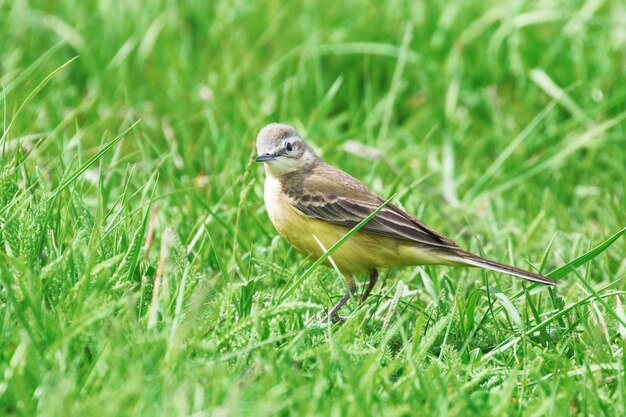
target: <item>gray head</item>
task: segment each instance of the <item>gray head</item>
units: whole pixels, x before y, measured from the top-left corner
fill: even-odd
[[[266,172],[270,175],[276,177],[303,169],[320,159],[306,143],[293,127],[285,124],[273,123],[262,128],[257,137],[256,144],[258,156],[255,161],[265,163]]]

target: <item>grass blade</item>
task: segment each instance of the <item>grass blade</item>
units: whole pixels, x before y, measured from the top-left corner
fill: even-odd
[[[56,197],[59,193],[65,189],[83,173],[94,163],[121,140],[131,130],[138,124],[139,124],[141,120],[138,120],[126,129],[94,155],[91,157],[82,165],[75,171],[53,191],[50,198]]]
[[[626,227],[624,227],[606,240],[592,249],[570,262],[553,271],[547,275],[547,277],[558,280],[570,273],[576,268],[590,261],[607,249],[626,231]]]
[[[26,104],[44,88],[48,83],[51,80],[60,72],[70,65],[74,61],[79,58],[77,55],[57,68],[53,71],[40,82],[35,89],[30,92],[30,93],[22,103],[4,131],[2,137],[0,137],[0,145],[3,143],[14,122],[24,108]]]
[[[557,85],[549,75],[541,69],[536,68],[530,71],[530,79],[536,84],[547,94],[552,98],[557,101],[578,120],[585,123],[590,123],[591,119],[563,88]]]
[[[484,188],[484,186],[496,176],[502,166],[511,155],[518,149],[521,144],[529,138],[531,134],[553,109],[556,105],[556,101],[551,101],[546,107],[533,118],[530,122],[509,144],[498,156],[494,161],[474,184],[467,193],[467,198],[475,198]]]
[[[603,135],[612,128],[619,125],[626,117],[626,111],[602,123],[590,127],[584,132],[564,141],[553,154],[543,159],[526,169],[518,175],[514,177],[502,184],[493,188],[490,192],[491,195],[499,194],[526,181],[530,178],[539,174],[545,171],[553,170],[559,167],[572,155],[578,150],[598,144],[602,139]]]

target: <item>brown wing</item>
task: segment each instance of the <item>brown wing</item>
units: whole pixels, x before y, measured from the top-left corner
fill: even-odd
[[[320,162],[310,172],[293,175],[283,181],[283,190],[290,198],[294,207],[304,214],[310,217],[351,228],[355,226],[361,221],[381,206],[385,200],[373,193],[359,181],[342,171]],[[362,231],[433,246],[454,249],[459,248],[456,243],[426,226],[393,204],[389,203],[371,220],[363,226]]]

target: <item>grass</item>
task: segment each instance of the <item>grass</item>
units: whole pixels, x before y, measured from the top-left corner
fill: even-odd
[[[111,415],[217,416],[222,415],[572,415],[623,416],[626,412],[626,344],[624,207],[626,171],[626,54],[624,50],[626,11],[620,1],[418,2],[392,1],[382,10],[377,2],[167,2],[32,1],[0,2],[0,98],[3,126],[0,142],[0,415]],[[562,279],[553,291],[498,274],[444,267],[411,268],[385,272],[366,305],[349,302],[343,312],[351,317],[339,326],[322,321],[325,313],[346,290],[333,269],[315,268],[277,237],[262,204],[263,171],[252,162],[255,133],[271,120],[294,124],[330,163],[341,167],[412,213],[474,252]]]

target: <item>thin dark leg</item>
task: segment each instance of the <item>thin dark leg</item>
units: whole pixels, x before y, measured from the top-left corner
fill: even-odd
[[[350,298],[355,292],[356,290],[356,284],[354,284],[349,288],[349,292],[344,295],[336,304],[331,310],[329,314],[332,321],[336,322],[341,320],[341,318],[337,314],[340,309]]]
[[[371,275],[367,286],[364,292],[363,296],[361,300],[361,303],[365,302],[366,300],[369,296],[373,288],[376,284],[378,280],[378,273],[376,269],[375,268]]]

